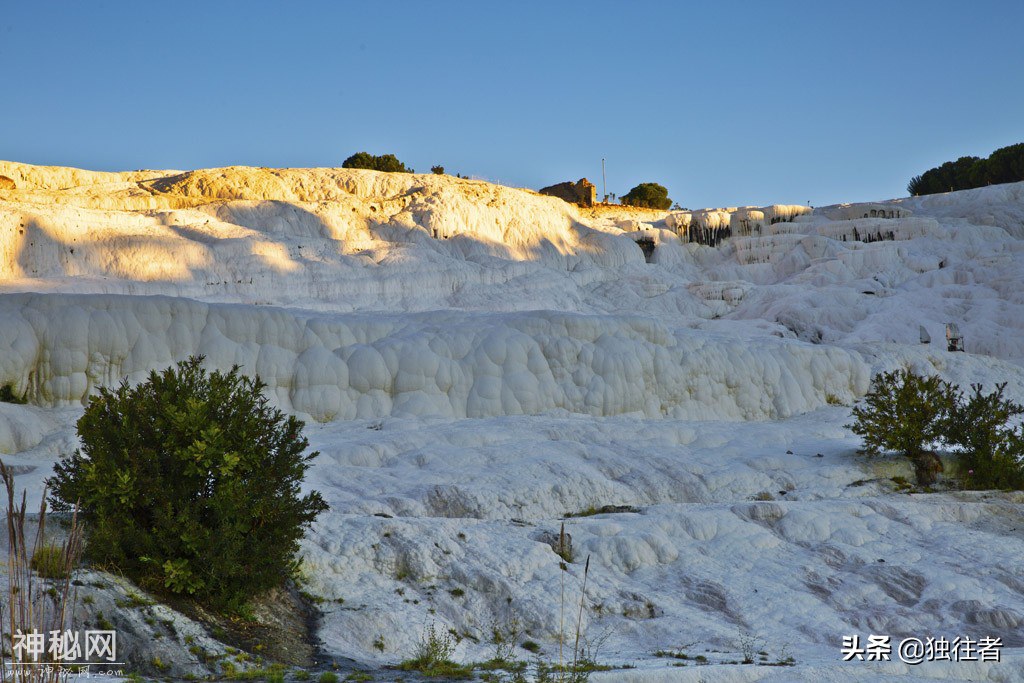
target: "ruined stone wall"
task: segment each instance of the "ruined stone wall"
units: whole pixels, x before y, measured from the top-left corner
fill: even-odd
[[[567,202],[574,203],[587,208],[593,207],[596,200],[596,186],[584,177],[578,181],[574,183],[568,181],[543,188],[539,190],[541,194],[558,197]]]

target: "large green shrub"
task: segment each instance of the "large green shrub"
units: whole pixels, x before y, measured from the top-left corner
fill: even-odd
[[[392,154],[387,154],[378,156],[370,154],[366,152],[357,152],[345,160],[342,164],[342,168],[366,169],[387,172],[395,172],[414,173],[413,169],[407,167]]]
[[[114,391],[103,387],[90,400],[77,426],[82,449],[57,464],[51,481],[51,501],[56,509],[67,509],[78,500],[86,528],[87,554],[95,561],[116,567],[147,589],[191,595],[218,608],[237,608],[255,593],[277,585],[296,568],[295,556],[303,530],[327,506],[317,491],[300,496],[300,484],[316,452],[307,455],[308,440],[302,435],[302,422],[269,407],[261,380],[240,375],[238,366],[226,373],[207,373],[201,366],[202,357],[195,357],[159,372],[151,372],[147,381],[133,387],[125,380]]]
[[[655,183],[641,183],[630,190],[627,194],[620,197],[621,204],[627,205],[665,210],[672,206],[672,200],[668,198],[668,190],[662,185]]]
[[[934,376],[925,377],[906,370],[899,370],[875,376],[862,404],[853,409],[854,422],[849,428],[864,439],[864,450],[870,454],[877,454],[884,450],[901,452],[913,461],[919,484],[931,484],[942,462],[925,446],[938,443],[956,450],[958,473],[967,487],[980,489],[997,488],[1024,489],[1024,428],[1009,425],[1011,421],[1024,413],[1024,407],[1003,397],[1005,384],[997,385],[996,391],[985,395],[980,385],[972,385],[973,394],[965,401],[959,388]]]
[[[1010,421],[1024,414],[1024,407],[1003,397],[1006,384],[997,384],[995,391],[985,394],[981,385],[972,384],[972,393],[967,401],[958,400],[958,406],[945,425],[944,438],[952,446],[958,449],[957,470],[966,487],[981,489],[1024,489],[1024,432],[1020,425],[1010,426]]]

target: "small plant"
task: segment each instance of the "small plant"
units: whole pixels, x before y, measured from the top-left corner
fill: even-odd
[[[739,635],[738,641],[740,650],[743,657],[742,663],[747,664],[752,664],[757,654],[762,651],[765,644],[764,639],[749,633],[744,632]]]
[[[566,563],[572,564],[574,557],[571,539],[566,533],[564,523],[561,523],[557,545],[554,549],[556,554]]]
[[[439,629],[432,623],[424,632],[417,647],[415,658],[399,663],[398,668],[405,671],[415,671],[427,676],[446,677],[450,679],[469,679],[473,677],[472,667],[455,663],[451,659],[456,646],[456,638],[449,633]]]
[[[328,671],[323,671],[319,677],[318,682],[321,683],[338,683],[338,676],[334,672]]]
[[[464,597],[465,593],[464,589],[457,587],[448,591],[451,596],[457,598]]]
[[[385,648],[385,643],[384,639],[382,635],[378,635],[373,642],[373,647],[380,652],[384,652]]]
[[[529,652],[536,654],[540,651],[540,645],[531,640],[524,640],[522,645],[518,646]]]
[[[891,480],[895,486],[897,491],[903,492],[904,491],[908,491],[914,487],[905,477],[898,475],[891,477]]]
[[[431,173],[439,175],[444,175],[445,171],[444,167],[440,165],[436,165],[431,167]]]

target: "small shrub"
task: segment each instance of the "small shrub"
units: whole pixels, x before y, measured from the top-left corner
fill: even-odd
[[[427,676],[445,677],[449,679],[469,679],[473,677],[472,667],[455,663],[451,660],[456,644],[455,636],[450,633],[440,630],[432,623],[424,632],[418,645],[414,658],[400,663],[397,668],[406,671],[415,671]]]
[[[338,683],[338,675],[330,671],[326,671],[320,674],[319,679],[318,678],[319,683]]]
[[[439,165],[431,166],[431,173],[439,175],[445,175],[445,168]]]
[[[534,641],[530,640],[525,640],[521,645],[522,648],[527,651],[535,654],[541,652],[541,646]]]
[[[238,609],[254,594],[275,586],[298,569],[294,558],[303,530],[326,506],[318,492],[300,496],[301,481],[316,453],[304,454],[309,442],[302,434],[303,423],[269,407],[260,379],[241,376],[237,366],[227,373],[206,373],[199,356],[158,373],[153,371],[146,382],[132,388],[125,379],[117,389],[102,388],[91,398],[77,426],[83,448],[56,464],[50,499],[55,509],[65,510],[79,500],[90,554],[97,561],[116,567],[146,589],[193,596],[219,608]]]
[[[910,458],[914,465],[918,484],[927,485],[934,483],[937,457],[925,449],[925,445],[939,440],[943,435],[946,423],[956,407],[956,389],[949,383],[936,376],[925,377],[906,370],[899,370],[875,375],[863,404],[853,408],[854,423],[846,426],[864,439],[864,450],[873,456],[884,450],[898,451]]]

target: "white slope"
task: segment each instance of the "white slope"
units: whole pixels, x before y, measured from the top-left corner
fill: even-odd
[[[866,462],[843,424],[874,371],[899,367],[939,373],[961,384],[1008,382],[1010,395],[1024,401],[1024,183],[871,205],[722,209],[671,215],[623,208],[583,210],[535,193],[447,177],[326,169],[226,169],[110,174],[0,162],[18,189],[0,191],[0,379],[34,405],[0,404],[0,450],[35,496],[55,460],[75,447],[74,424],[90,391],[200,353],[219,369],[238,364],[264,378],[277,405],[306,419],[318,458],[306,485],[322,491],[332,507],[312,528],[302,549],[309,591],[330,599],[320,634],[327,653],[384,663],[409,657],[424,627],[434,620],[464,636],[458,656],[485,659],[491,630],[519,621],[548,656],[556,656],[563,581],[570,604],[578,600],[583,558],[591,556],[584,638],[594,646],[607,633],[599,658],[638,668],[595,675],[594,680],[991,680],[1024,680],[1024,520],[1018,495],[965,493],[909,496],[893,492],[889,476],[909,473],[902,461]],[[1002,637],[1003,664],[877,665],[838,662],[842,635]],[[567,520],[577,558],[564,573],[549,543],[563,515],[611,505],[633,509]],[[749,637],[761,638],[770,657],[795,656],[793,669],[731,665]],[[695,223],[744,231],[716,248],[681,242],[673,231]],[[713,663],[682,668],[652,653],[677,647]],[[948,321],[961,327],[969,354],[947,353],[942,342]],[[657,245],[649,264],[635,242],[646,237]],[[919,344],[922,324],[936,342]]]

